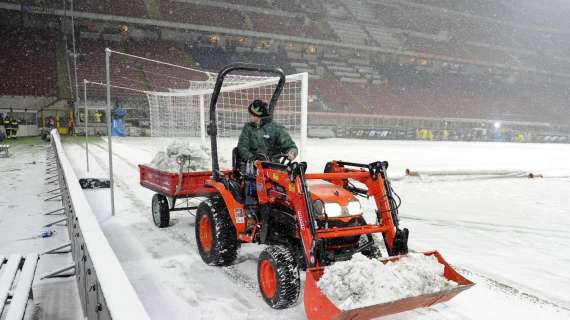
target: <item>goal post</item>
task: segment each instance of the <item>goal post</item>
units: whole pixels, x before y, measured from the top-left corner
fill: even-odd
[[[158,137],[200,137],[204,144],[206,140],[206,124],[210,122],[208,108],[215,81],[190,81],[190,89],[167,92],[146,92],[149,103],[151,136]],[[222,88],[217,103],[216,110],[218,137],[237,138],[242,128],[249,120],[248,106],[251,101],[259,99],[269,103],[278,81],[277,77],[268,77],[233,75],[229,75]],[[273,121],[285,127],[299,148],[299,159],[306,159],[308,86],[308,73],[300,73],[286,76],[286,81],[273,113]]]

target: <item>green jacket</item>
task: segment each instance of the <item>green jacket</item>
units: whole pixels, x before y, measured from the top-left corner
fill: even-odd
[[[277,160],[272,157],[278,154],[286,154],[292,152],[297,157],[298,151],[297,146],[289,134],[283,126],[274,122],[271,118],[267,118],[262,121],[260,127],[256,127],[253,123],[249,122],[245,124],[241,132],[238,143],[238,150],[241,161],[243,163],[249,159],[254,153],[260,153],[268,156],[272,160]]]

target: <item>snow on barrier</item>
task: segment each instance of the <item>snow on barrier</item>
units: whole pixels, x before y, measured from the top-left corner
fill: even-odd
[[[35,272],[39,258],[38,254],[34,253],[24,257],[17,255],[12,255],[9,260],[6,272],[0,280],[0,318],[7,320],[19,320],[23,319],[29,299],[33,297],[32,288],[32,283],[34,278]],[[10,295],[11,299],[7,313],[3,316],[2,312],[4,308],[6,299]],[[7,293],[10,288],[12,288],[11,294]],[[17,276],[18,268],[20,271]]]
[[[58,174],[62,195],[62,201],[67,215],[68,229],[75,264],[77,284],[84,314],[87,319],[131,319],[144,320],[149,318],[142,304],[102,231],[86,199],[71,165],[64,152],[59,135],[55,129],[51,131],[51,143],[56,155],[58,168]]]

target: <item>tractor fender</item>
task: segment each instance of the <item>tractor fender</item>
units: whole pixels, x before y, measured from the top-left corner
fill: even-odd
[[[216,181],[212,180],[206,180],[205,185],[212,187],[216,189],[223,200],[227,208],[228,212],[237,232],[238,236],[246,231],[246,226],[247,220],[245,206],[236,199],[230,190],[221,182]]]

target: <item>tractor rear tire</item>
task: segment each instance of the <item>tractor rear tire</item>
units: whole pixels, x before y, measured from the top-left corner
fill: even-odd
[[[157,227],[162,228],[169,226],[170,216],[170,212],[167,198],[163,195],[159,194],[154,194],[152,201],[152,214],[154,223]]]
[[[225,266],[230,265],[235,261],[240,244],[237,238],[237,232],[225,205],[222,200],[213,200],[215,201],[206,200],[201,203],[197,209],[195,227],[195,233],[198,250],[203,260],[206,264],[218,266]]]
[[[300,293],[300,281],[299,270],[296,259],[296,255],[294,251],[286,246],[270,246],[263,250],[259,257],[257,273],[258,275],[258,282],[262,296],[266,303],[271,307],[275,309],[284,309],[289,307],[297,301]]]

